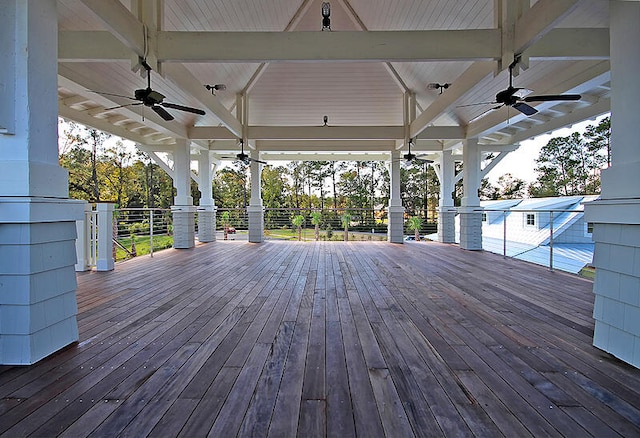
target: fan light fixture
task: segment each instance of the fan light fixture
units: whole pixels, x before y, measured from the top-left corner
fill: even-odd
[[[330,31],[331,30],[330,17],[330,3],[328,2],[323,2],[322,5],[322,31],[328,30]]]
[[[216,93],[215,92],[220,90],[224,91],[227,88],[225,84],[217,84],[213,85],[205,84],[206,89],[210,91],[211,91],[212,95],[214,95],[215,97]]]
[[[431,83],[427,85],[427,89],[438,89],[440,90],[440,94],[442,94],[444,89],[448,89],[451,85],[450,83],[438,84],[440,83]]]

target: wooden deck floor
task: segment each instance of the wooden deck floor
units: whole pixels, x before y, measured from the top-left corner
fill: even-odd
[[[81,342],[30,367],[0,367],[0,433],[4,436],[265,436],[276,437],[543,436],[640,436],[640,372],[592,347],[592,283],[577,277],[488,253],[466,252],[453,245],[428,244],[269,242],[257,245],[239,241],[205,244],[191,250],[170,250],[116,265],[116,272],[80,274],[78,296]]]

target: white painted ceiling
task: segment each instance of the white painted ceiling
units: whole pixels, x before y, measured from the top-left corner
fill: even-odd
[[[478,137],[488,151],[609,112],[608,0],[331,0],[331,32],[321,32],[321,0],[58,0],[59,46],[59,115],[163,151],[178,138],[193,139],[194,150],[213,150],[223,155],[237,148],[236,139],[244,135],[252,147],[284,159],[296,157],[296,153],[378,153],[404,147],[405,137],[417,137],[416,149],[435,151],[457,147],[463,138]],[[507,106],[495,111],[490,103],[508,84],[507,67],[515,52],[523,55],[522,68],[517,68],[514,86],[534,90],[535,94],[581,93],[581,100],[574,102],[551,102],[534,105],[539,112],[530,118]],[[135,89],[146,87],[146,79],[132,69],[143,55],[154,69],[151,87],[165,95],[165,101],[205,109],[205,117],[169,109],[175,120],[166,122],[144,106],[114,107],[132,102],[125,98],[100,94],[95,91],[132,96]],[[225,84],[227,89],[211,94],[204,84]],[[451,83],[447,90],[429,89],[428,83]],[[244,103],[247,120],[243,121],[239,103]],[[326,114],[329,126],[320,128]]]

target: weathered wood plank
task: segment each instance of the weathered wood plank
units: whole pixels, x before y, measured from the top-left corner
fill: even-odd
[[[79,323],[81,342],[30,367],[0,367],[0,434],[26,436],[199,436],[210,435],[273,436],[406,436],[441,433],[447,436],[567,435],[576,432],[601,436],[640,436],[640,373],[590,346],[593,327],[591,282],[489,254],[463,251],[454,246],[430,242],[399,245],[371,242],[266,242],[260,246],[232,240],[199,246],[190,251],[172,250],[118,264],[115,272],[78,274]]]

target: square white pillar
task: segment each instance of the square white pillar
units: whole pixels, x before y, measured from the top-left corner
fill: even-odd
[[[640,129],[636,112],[628,110],[635,107],[640,97],[640,88],[637,78],[637,72],[640,68],[640,57],[628,55],[640,53],[640,2],[611,0],[610,4],[610,53],[612,94],[611,99],[611,134],[612,166],[602,172],[602,192],[600,200],[585,204],[585,219],[594,224],[593,238],[595,242],[594,261],[596,276],[594,284],[595,301],[594,308],[595,330],[593,342],[595,346],[635,366],[640,368],[640,150],[639,145]]]
[[[110,203],[100,203],[96,204],[98,228],[98,251],[96,263],[96,271],[110,271],[114,269],[115,265],[113,246],[114,223],[113,225],[114,204]]]
[[[216,240],[216,212],[217,208],[214,206],[199,206],[197,209],[198,235],[198,241],[203,243],[208,242],[212,242]]]
[[[196,207],[192,205],[173,205],[171,209],[173,221],[173,229],[174,243],[173,247],[177,249],[184,249],[193,248],[195,245],[195,217]]]
[[[455,243],[455,223],[456,209],[452,207],[438,207],[438,241],[442,243]]]

